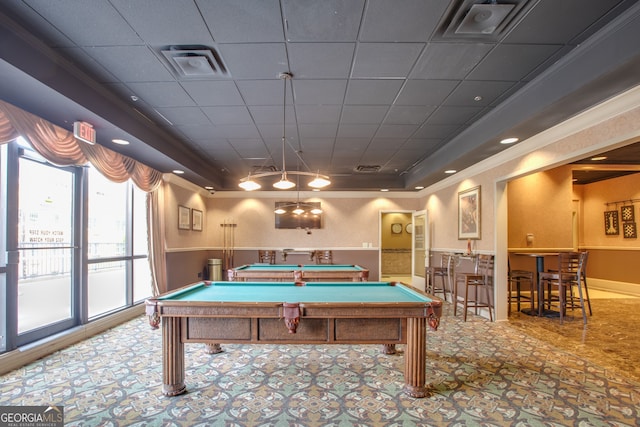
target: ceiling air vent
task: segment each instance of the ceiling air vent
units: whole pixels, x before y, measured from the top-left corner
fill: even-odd
[[[277,167],[273,165],[267,166],[257,165],[255,165],[251,167],[251,174],[255,174],[271,172],[276,172],[280,170]]]
[[[171,46],[160,51],[180,78],[212,78],[229,77],[229,73],[220,56],[214,49],[204,46]]]
[[[377,172],[381,169],[381,165],[359,165],[355,168],[357,172],[368,173],[373,173]]]
[[[476,41],[481,40],[489,40],[494,41],[499,39],[517,24],[527,9],[531,8],[533,3],[529,0],[490,1],[480,0],[453,0],[436,33],[436,38]]]

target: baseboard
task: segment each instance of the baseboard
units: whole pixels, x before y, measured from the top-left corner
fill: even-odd
[[[0,375],[10,372],[47,355],[119,325],[127,321],[137,317],[144,313],[144,303],[106,317],[69,330],[56,335],[0,355]]]
[[[613,281],[594,278],[587,277],[588,289],[594,289],[606,291],[614,292],[622,294],[640,297],[640,284],[625,282]]]

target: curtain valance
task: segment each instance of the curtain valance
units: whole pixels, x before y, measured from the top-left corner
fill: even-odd
[[[60,166],[81,166],[89,162],[101,173],[110,180],[117,182],[124,182],[130,179],[143,191],[150,192],[157,188],[162,182],[162,173],[130,158],[97,144],[91,145],[77,140],[72,133],[34,115],[5,102],[0,100],[0,144],[7,143],[22,135],[37,152],[50,162]]]

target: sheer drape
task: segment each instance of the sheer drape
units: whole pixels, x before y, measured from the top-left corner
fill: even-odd
[[[59,166],[81,166],[89,162],[103,175],[114,182],[126,182],[129,178],[139,188],[148,193],[148,200],[161,198],[162,173],[130,158],[97,144],[92,145],[77,141],[72,133],[32,114],[0,100],[0,144],[8,143],[21,135],[29,142],[33,149],[50,162]],[[149,256],[152,268],[152,291],[156,296],[158,290],[166,287],[166,274],[164,270],[164,227],[161,228],[162,205],[157,203],[148,203],[149,240]],[[149,218],[156,219],[150,223]]]

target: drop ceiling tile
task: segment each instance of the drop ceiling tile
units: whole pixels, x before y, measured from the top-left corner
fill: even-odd
[[[502,44],[495,47],[467,77],[470,80],[518,81],[522,79],[534,68],[553,55],[562,46],[554,45],[504,45]]]
[[[412,79],[428,79],[461,80],[465,78],[473,69],[487,54],[494,46],[490,44],[478,43],[429,43],[421,55],[409,76]]]
[[[207,45],[213,43],[212,38],[198,8],[192,0],[184,0],[164,1],[160,6],[156,0],[138,0],[134,1],[124,0],[109,0],[119,12],[147,44],[195,44],[194,42]]]
[[[338,156],[345,155],[353,155],[353,153],[360,153],[371,143],[371,138],[355,138],[341,137],[339,136],[336,140],[334,149],[335,151],[334,155]]]
[[[455,107],[441,106],[427,119],[427,124],[432,124],[457,125],[461,125],[465,123],[470,119],[484,109],[481,107]]]
[[[176,126],[176,130],[177,129],[184,134],[190,139],[195,141],[196,140],[202,141],[203,140],[211,140],[222,137],[217,134],[215,125],[186,125]]]
[[[401,5],[392,0],[369,0],[368,2],[360,37],[360,41],[425,42],[434,29],[449,3],[439,0],[415,0],[403,1]]]
[[[357,49],[352,73],[352,77],[357,78],[403,78],[408,74],[424,46],[424,43],[360,43]]]
[[[427,118],[436,108],[435,106],[409,106],[393,105],[389,111],[389,113],[384,121],[387,124],[422,124]]]
[[[403,80],[350,80],[345,100],[345,104],[354,105],[387,105],[393,102],[397,95],[403,83]]]
[[[208,123],[209,121],[208,117],[204,114],[200,108],[196,107],[175,107],[173,108],[158,108],[157,111],[169,120],[173,125],[180,125],[199,124]]]
[[[295,104],[307,104],[311,105],[330,104],[338,105],[343,103],[346,84],[346,80],[294,80],[293,84],[295,100]]]
[[[238,125],[253,124],[253,121],[246,107],[242,106],[211,106],[207,107],[202,107],[203,112],[211,121],[215,125]]]
[[[376,138],[388,138],[392,137],[397,138],[407,138],[416,132],[419,126],[418,125],[400,124],[383,124],[378,130],[376,134]]]
[[[257,139],[261,137],[257,129],[254,124],[248,125],[228,125],[216,125],[216,136],[232,139],[230,138],[241,139]]]
[[[305,124],[318,124],[337,123],[340,117],[341,107],[340,105],[298,105],[296,108],[297,119],[298,123]]]
[[[139,83],[129,83],[128,86],[140,99],[154,107],[175,107],[194,106],[195,104],[193,100],[178,83],[172,82],[141,82]]]
[[[28,1],[29,7],[33,9],[55,27],[59,29],[78,46],[111,46],[133,44],[141,44],[142,41],[133,28],[125,21],[120,13],[108,2],[72,2],[73,13],[69,13],[68,9],[60,6],[59,2],[41,1]],[[92,23],[89,25],[78,25],[78,23]]]
[[[283,99],[284,95],[283,80],[277,79],[259,80],[251,80],[237,81],[236,84],[246,104],[250,106],[257,106],[261,105],[268,106],[279,106],[282,111]],[[293,99],[291,89],[291,85],[287,85],[287,104],[293,104]]]
[[[303,41],[355,41],[358,33],[364,7],[364,0],[352,0],[348,1],[330,0],[303,2],[296,0],[282,0],[282,6],[285,19],[286,37],[288,41],[298,42]]]
[[[338,78],[343,79],[348,78],[353,60],[355,45],[354,43],[288,43],[288,50],[289,58],[295,79],[311,79],[315,78],[332,79]]]
[[[275,124],[282,127],[283,121],[283,109],[282,105],[276,106],[277,105],[263,106],[258,105],[256,106],[250,106],[249,109],[251,115],[256,124]],[[293,118],[295,113],[293,105],[287,105],[285,114],[287,118],[287,122],[289,122],[289,118]]]
[[[99,47],[85,48],[84,51],[92,57],[97,62],[107,69],[121,81],[126,83],[133,82],[142,82],[151,81],[158,82],[169,81],[174,82],[174,77],[153,53],[145,46],[125,46]]]
[[[311,138],[327,138],[336,136],[337,126],[336,124],[298,124],[300,139]]]
[[[617,1],[585,0],[565,0],[560,3],[553,1],[545,1],[535,2],[534,6],[529,10],[523,20],[508,33],[503,42],[510,44],[514,43],[559,44],[576,44],[584,40],[580,35],[584,32],[592,33],[600,27],[592,23],[609,12]],[[544,27],[544,31],[539,30]]]
[[[233,82],[225,81],[190,81],[180,83],[185,90],[189,95],[198,105],[203,106],[230,105],[244,105],[243,98]]]
[[[376,124],[366,125],[368,124],[341,124],[338,128],[338,132],[337,136],[340,138],[358,138],[356,137],[372,138],[375,134],[379,126]]]
[[[283,135],[283,127],[282,123],[278,124],[256,124],[260,134],[265,141],[269,139],[276,142],[277,144],[281,144],[281,139]],[[291,124],[287,124],[286,129],[286,134],[287,138],[298,138],[298,127]]]
[[[384,118],[389,110],[388,106],[349,105],[344,105],[342,111],[341,124],[379,124]]]
[[[220,44],[219,49],[223,60],[227,65],[230,75],[235,79],[277,79],[280,73],[289,69],[284,43],[248,43],[246,44]]]
[[[408,80],[402,89],[394,105],[414,105],[433,106],[440,105],[455,88],[461,82],[453,80]]]
[[[454,106],[486,106],[491,104],[503,93],[513,86],[514,82],[488,81],[472,81],[468,80],[460,83],[456,88],[443,103],[443,105]],[[480,96],[480,100],[475,98]]]
[[[278,0],[196,0],[197,5],[209,27],[216,42],[225,42],[244,43],[259,40],[263,42],[284,42],[282,17],[280,11],[280,5]]]

